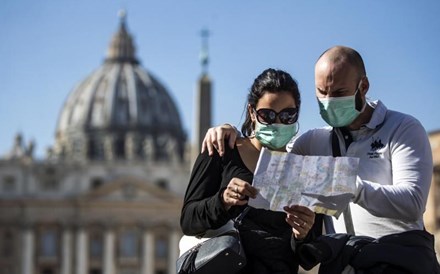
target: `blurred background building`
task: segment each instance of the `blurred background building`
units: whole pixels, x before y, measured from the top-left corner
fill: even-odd
[[[428,133],[432,151],[434,167],[430,191],[427,204],[426,211],[424,215],[425,224],[427,230],[435,235],[436,241],[436,245],[437,257],[440,262],[440,130]]]
[[[27,142],[19,133],[12,142],[10,153],[0,158],[0,274],[150,274],[175,273],[175,264],[178,254],[178,242],[181,236],[179,221],[183,195],[189,178],[191,165],[198,151],[204,134],[211,124],[211,101],[212,83],[208,75],[207,32],[202,32],[202,73],[196,88],[195,100],[194,143],[188,142],[176,105],[169,93],[161,82],[140,64],[136,56],[135,44],[127,28],[125,14],[121,13],[119,28],[111,40],[106,58],[102,65],[76,86],[70,93],[59,115],[56,129],[55,144],[48,150],[46,159],[35,159],[34,154],[35,143]],[[440,228],[440,131],[429,133],[435,163],[433,179],[425,217],[427,230],[437,235]]]
[[[20,134],[16,136],[9,154],[0,159],[0,274],[157,274],[174,273],[181,233],[179,223],[182,200],[189,178],[191,163],[191,152],[199,152],[198,146],[189,144],[175,103],[163,84],[147,70],[143,68],[136,57],[135,45],[131,35],[127,30],[126,15],[121,12],[119,28],[111,40],[105,60],[101,66],[73,88],[63,106],[58,119],[54,146],[48,150],[46,159],[36,159],[33,152],[35,144],[26,142]],[[210,125],[211,85],[206,68],[208,60],[205,40],[202,53],[203,72],[197,87],[197,129],[204,132]]]

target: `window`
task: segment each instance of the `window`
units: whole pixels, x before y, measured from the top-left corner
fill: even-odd
[[[169,159],[167,152],[167,148],[169,139],[169,136],[164,134],[160,134],[156,139],[156,143],[158,150],[155,152],[157,153],[156,156],[157,160],[164,161],[170,160]]]
[[[102,258],[103,254],[103,242],[102,233],[95,232],[90,235],[89,246],[90,258],[94,259],[98,259]]]
[[[124,159],[125,157],[125,139],[123,137],[119,137],[115,142],[115,150],[116,158],[120,159]]]
[[[11,176],[5,176],[3,179],[3,191],[8,192],[14,192],[16,189],[16,182],[15,177]]]
[[[89,274],[102,274],[102,270],[97,268],[92,268],[91,270],[90,268]]]
[[[44,268],[43,270],[42,268],[41,274],[53,274],[55,273],[53,269],[49,268]]]
[[[11,230],[6,230],[2,232],[1,237],[0,243],[1,249],[1,257],[6,258],[10,258],[14,257],[15,250],[14,249],[14,236]]]
[[[92,189],[96,189],[100,187],[102,184],[103,186],[103,180],[100,178],[93,178],[91,181],[91,187]]]
[[[80,156],[83,150],[83,142],[80,140],[74,140],[72,146],[73,154],[79,156]]]
[[[45,178],[41,183],[41,190],[46,191],[53,191],[58,189],[58,183],[56,179],[54,178]]]
[[[55,230],[53,229],[46,229],[48,230],[43,230],[41,234],[40,245],[40,253],[42,257],[56,257],[57,255],[57,235]]]
[[[136,258],[138,255],[139,246],[138,239],[138,235],[135,230],[128,230],[126,231],[125,231],[120,234],[119,245],[119,251],[120,257],[125,258]]]
[[[40,186],[41,186],[41,190],[46,191],[52,191],[57,190],[59,186],[56,174],[57,173],[55,168],[53,167],[49,167],[47,168],[46,168],[44,173],[41,179]]]
[[[56,172],[56,169],[53,167],[47,167],[45,171],[47,176],[53,176],[51,177],[55,176]]]
[[[144,146],[142,141],[137,140],[134,145],[135,147],[135,154],[138,158],[143,159],[145,158],[144,151]]]
[[[115,113],[115,121],[117,125],[124,125],[130,122],[129,119],[130,118],[129,111],[128,87],[128,86],[125,78],[123,74],[120,80],[119,87],[117,90],[117,102],[116,100],[117,107],[115,107],[116,112]]]
[[[97,139],[90,139],[88,142],[88,151],[87,149],[88,158],[94,160],[100,160],[104,159],[104,148],[103,143],[101,140]]]
[[[159,258],[163,259],[167,258],[168,252],[168,242],[166,238],[162,236],[163,237],[160,237],[156,238],[155,250],[155,254],[157,258]]]
[[[156,185],[161,188],[167,190],[168,188],[168,181],[165,179],[159,179],[158,181],[157,179]]]
[[[96,89],[96,92],[94,98],[94,107],[92,108],[91,119],[91,124],[101,126],[105,123],[105,99],[106,91],[108,88],[108,79],[102,79],[99,83]]]

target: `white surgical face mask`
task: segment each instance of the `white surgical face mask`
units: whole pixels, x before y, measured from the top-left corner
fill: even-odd
[[[257,119],[255,122],[255,136],[260,143],[265,146],[271,149],[278,149],[282,148],[297,134],[298,130],[298,122],[291,124],[271,124],[267,125],[259,123]]]
[[[320,110],[321,117],[332,127],[342,127],[350,125],[364,110],[366,106],[366,101],[359,112],[356,108],[356,96],[358,96],[359,88],[357,88],[355,94],[350,96],[338,97],[317,98]]]

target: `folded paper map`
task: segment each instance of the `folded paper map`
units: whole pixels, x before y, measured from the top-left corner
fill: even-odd
[[[317,213],[321,213],[338,217],[343,211],[354,196],[356,189],[356,178],[358,170],[359,158],[349,157],[313,156],[302,156],[291,153],[273,151],[263,148],[259,158],[254,176],[253,184],[259,191],[258,197],[249,200],[249,205],[255,207],[268,209],[276,211],[283,211],[283,206],[296,205],[302,205],[307,207]]]

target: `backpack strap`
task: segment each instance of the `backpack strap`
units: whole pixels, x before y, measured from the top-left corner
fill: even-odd
[[[332,152],[334,157],[341,157],[341,152],[338,137],[335,129],[339,129],[343,135],[346,149],[348,149],[349,145],[352,143],[353,139],[348,129],[346,128],[333,128],[332,131]],[[351,214],[350,205],[348,204],[346,208],[343,212],[344,221],[347,233],[353,235],[355,235],[354,227]]]
[[[246,208],[233,220],[234,224],[234,226],[237,230],[239,228],[237,227],[241,225],[243,219],[250,209],[250,206],[246,206]]]

